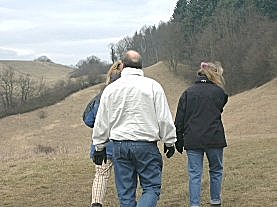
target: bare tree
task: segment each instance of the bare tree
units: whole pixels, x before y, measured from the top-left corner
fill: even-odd
[[[37,92],[36,92],[38,96],[40,96],[45,92],[46,88],[46,82],[43,76],[42,76],[39,81],[38,83]]]
[[[9,66],[8,68],[3,70],[0,74],[0,85],[2,92],[2,98],[4,102],[4,105],[6,108],[7,109],[11,108],[13,105],[13,95],[15,87],[15,74],[13,69]]]
[[[121,59],[122,59],[123,55],[123,53],[132,48],[132,38],[128,37],[125,37],[116,44],[116,51],[115,51],[118,58]]]
[[[18,80],[19,90],[20,90],[19,92],[21,97],[20,98],[20,103],[23,104],[27,102],[27,101],[30,97],[34,91],[35,90],[34,83],[31,79],[31,78],[30,74],[23,74],[25,75],[20,75]]]
[[[110,54],[112,62],[113,64],[117,59],[115,51],[115,44],[111,43],[109,45],[111,52],[110,50]]]
[[[159,26],[160,35],[159,37],[161,46],[160,49],[161,57],[165,60],[167,60],[169,67],[170,71],[177,72],[177,66],[181,59],[182,51],[184,46],[184,41],[181,24],[176,22],[172,22],[170,23],[164,23],[160,25]]]

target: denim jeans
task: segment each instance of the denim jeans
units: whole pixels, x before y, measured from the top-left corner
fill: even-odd
[[[196,206],[194,207],[200,206],[201,202],[201,181],[203,170],[203,159],[205,152],[209,163],[210,186],[210,190],[211,204],[221,204],[221,191],[223,172],[223,148],[209,148],[207,149],[191,150],[187,150],[188,162],[189,184],[190,202],[190,206]]]
[[[162,175],[162,168],[163,164],[162,157],[160,153],[156,143],[151,142],[135,141],[114,141],[113,150],[115,180],[119,199],[121,207],[155,207],[160,195]],[[138,179],[139,177],[140,184],[143,190],[142,194],[138,202],[136,202],[136,192]]]

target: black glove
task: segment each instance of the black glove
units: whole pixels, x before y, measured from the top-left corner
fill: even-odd
[[[166,144],[164,144],[164,153],[166,153],[166,157],[168,158],[172,157],[175,152],[175,147],[174,146],[168,147],[167,148]]]
[[[177,151],[182,154],[184,145],[184,140],[182,139],[177,139],[176,143],[175,141],[175,146]]]
[[[107,161],[106,147],[101,151],[95,151],[93,159],[93,162],[97,165],[102,165],[103,162],[103,160],[106,165]]]

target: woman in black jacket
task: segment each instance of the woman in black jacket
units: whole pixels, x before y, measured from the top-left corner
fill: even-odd
[[[221,118],[221,114],[226,103],[227,103],[228,97],[223,88],[224,85],[223,70],[219,62],[211,63],[206,63],[202,62],[201,67],[197,74],[197,81],[183,93],[180,97],[176,114],[175,122],[177,137],[176,148],[179,153],[182,153],[184,148],[186,150],[188,159],[189,186],[190,198],[190,206],[196,207],[201,205],[201,181],[203,170],[203,161],[204,153],[206,154],[209,164],[211,205],[221,205],[221,190],[223,171],[223,148],[227,146],[224,130]]]

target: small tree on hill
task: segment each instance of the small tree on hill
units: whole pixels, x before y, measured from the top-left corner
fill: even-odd
[[[41,56],[39,57],[33,61],[42,62],[46,62],[53,63],[53,61],[46,56]]]

